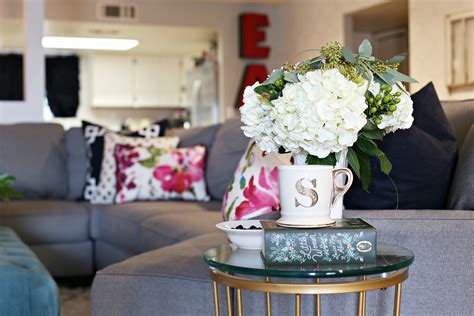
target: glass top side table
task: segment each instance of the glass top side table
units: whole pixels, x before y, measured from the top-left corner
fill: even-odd
[[[231,245],[223,245],[209,249],[204,254],[204,259],[210,268],[209,273],[213,283],[215,314],[219,316],[218,283],[226,287],[227,305],[228,314],[232,316],[233,310],[231,292],[232,288],[236,290],[237,308],[237,314],[242,316],[242,290],[266,292],[266,299],[267,315],[271,315],[271,298],[270,293],[295,294],[295,315],[301,315],[301,294],[315,294],[315,314],[320,316],[320,294],[359,293],[358,315],[366,315],[366,291],[375,290],[395,286],[394,315],[400,315],[401,296],[402,282],[408,278],[408,268],[414,261],[414,253],[408,249],[393,245],[378,243],[376,261],[372,263],[308,265],[284,265],[266,266],[259,250],[251,250],[239,249]],[[349,277],[357,277],[355,281],[339,281],[333,282],[335,278],[346,278]],[[270,278],[288,278],[290,282],[272,282]],[[314,283],[298,282],[299,279],[314,279]],[[260,280],[253,277],[255,276],[264,277]],[[244,278],[250,275],[254,278]],[[320,281],[327,278],[325,282]]]

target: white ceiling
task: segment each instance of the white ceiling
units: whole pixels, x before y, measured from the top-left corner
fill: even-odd
[[[163,55],[187,55],[196,54],[209,48],[212,41],[216,41],[217,37],[216,31],[204,28],[176,27],[143,25],[102,23],[72,22],[46,21],[44,27],[44,32],[45,36],[64,36],[87,37],[96,37],[119,38],[136,39],[140,41],[140,45],[128,52],[156,54]],[[23,36],[22,25],[19,20],[5,19],[0,19],[0,49],[20,49],[23,45]]]

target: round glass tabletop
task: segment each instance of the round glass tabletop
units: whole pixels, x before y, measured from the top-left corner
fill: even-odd
[[[413,252],[405,248],[393,245],[382,243],[377,243],[377,257],[375,262],[367,263],[339,264],[301,265],[266,265],[263,258],[260,250],[252,250],[240,249],[232,245],[223,245],[209,249],[204,254],[204,259],[208,266],[212,267],[224,272],[249,275],[268,277],[305,278],[334,278],[360,276],[385,273],[396,271],[407,267],[414,262],[414,256]]]

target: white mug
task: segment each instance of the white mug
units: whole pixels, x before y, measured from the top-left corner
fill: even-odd
[[[279,174],[280,203],[281,207],[281,217],[276,223],[281,226],[298,227],[319,227],[332,225],[335,221],[330,216],[331,208],[347,191],[351,185],[353,180],[352,172],[347,168],[333,168],[332,166],[318,165],[294,165],[292,166],[280,166],[278,170]],[[343,174],[347,175],[347,183],[339,187],[335,180],[339,174]]]

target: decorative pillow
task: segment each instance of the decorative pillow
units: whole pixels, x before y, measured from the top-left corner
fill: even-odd
[[[88,158],[88,165],[86,179],[86,184],[84,190],[84,200],[92,200],[95,195],[97,190],[97,186],[100,181],[100,173],[103,157],[104,139],[104,135],[111,131],[104,127],[96,124],[85,121],[82,121],[82,128],[86,144],[86,150]],[[166,130],[160,126],[164,121],[159,121],[139,131],[127,134],[129,136],[135,136],[148,138],[153,137],[163,136]]]
[[[104,138],[103,158],[100,173],[100,181],[97,185],[97,189],[90,201],[95,204],[109,204],[114,202],[115,195],[117,191],[116,188],[117,181],[116,176],[117,166],[114,152],[116,145],[127,145],[134,146],[153,147],[159,149],[172,149],[176,148],[179,142],[179,137],[161,137],[149,138],[124,136],[114,133],[107,133]]]
[[[393,164],[393,168],[389,178],[380,171],[380,166],[375,160],[371,161],[372,179],[369,189],[370,193],[363,191],[360,182],[356,179],[343,200],[347,209],[444,209],[446,205],[446,199],[456,162],[457,150],[456,139],[439,101],[434,86],[430,83],[411,96],[414,104],[414,124],[410,129],[387,135],[382,142],[378,143],[380,150],[384,151]]]
[[[117,144],[114,149],[117,166],[117,194],[115,199],[117,203],[139,200],[176,199],[202,201],[210,201],[206,190],[205,175],[205,168],[206,150],[204,146],[198,146],[176,149],[141,146],[136,146]]]
[[[459,158],[455,174],[450,189],[450,195],[448,199],[448,205],[449,209],[474,210],[474,125],[472,125],[466,136],[462,149],[459,154]]]
[[[232,179],[225,193],[222,206],[222,212],[224,220],[233,220],[248,219],[254,217],[263,215],[279,209],[280,201],[278,183],[278,166],[286,165],[290,164],[291,155],[283,155],[267,154],[261,151],[255,144],[255,142],[251,142],[241,159]]]

